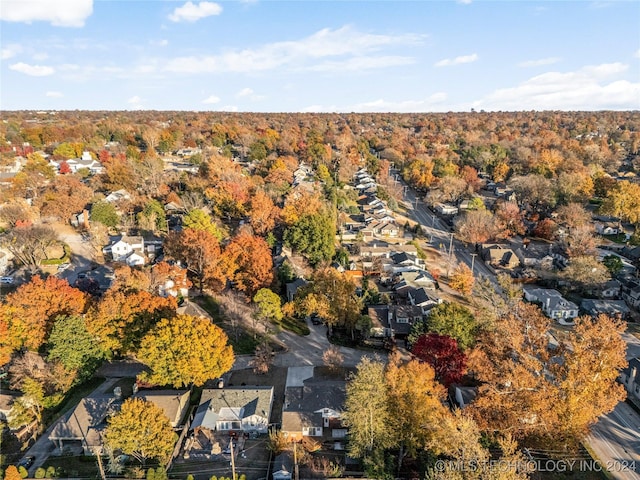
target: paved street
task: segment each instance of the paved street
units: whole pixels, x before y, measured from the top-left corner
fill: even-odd
[[[94,259],[94,251],[93,247],[89,241],[84,240],[81,234],[71,227],[66,225],[55,225],[54,227],[60,240],[68,244],[72,252],[71,259],[71,268],[56,274],[60,278],[66,279],[70,285],[74,284],[77,278],[79,272],[87,271],[91,269]]]
[[[600,418],[599,422],[592,428],[592,432],[588,439],[588,443],[602,463],[602,467],[610,472],[613,478],[621,480],[640,480],[640,417],[626,402],[620,402],[611,413]]]

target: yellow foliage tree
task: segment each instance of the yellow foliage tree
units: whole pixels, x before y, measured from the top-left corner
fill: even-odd
[[[452,274],[449,282],[449,286],[453,289],[465,295],[469,295],[472,293],[475,280],[470,268],[464,264],[459,264],[454,270]]]
[[[228,343],[228,338],[224,331],[206,318],[187,315],[180,315],[171,320],[165,319],[156,325],[143,339],[137,357],[151,369],[151,373],[143,373],[140,379],[154,384],[163,385],[171,385],[177,388],[191,384],[201,387],[207,380],[219,377],[233,366],[234,358],[233,349]]]

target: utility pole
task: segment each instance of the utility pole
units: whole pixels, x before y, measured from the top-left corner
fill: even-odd
[[[475,257],[479,254],[475,253],[472,253],[470,254],[472,258],[471,267],[472,275],[474,275],[474,265]]]
[[[106,480],[106,477],[102,461],[101,453],[97,448],[94,453],[97,458],[98,465],[101,479]]]
[[[297,441],[294,440],[294,478],[295,480],[299,480],[299,471],[297,459],[297,450],[296,445],[297,447]]]
[[[233,437],[230,437],[230,448],[231,456],[232,476],[232,480],[236,480],[235,465],[234,451],[233,442]]]
[[[447,273],[447,278],[451,277],[450,276],[450,272],[452,264],[452,257],[453,237],[453,232],[450,233],[449,253],[449,257]]]

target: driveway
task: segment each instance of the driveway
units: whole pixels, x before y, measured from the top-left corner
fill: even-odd
[[[82,235],[72,228],[66,225],[57,224],[52,226],[58,235],[59,239],[63,242],[69,245],[71,252],[71,268],[58,273],[57,276],[67,280],[72,286],[77,278],[77,273],[90,270],[92,268],[95,258],[94,248],[89,241],[83,239]]]

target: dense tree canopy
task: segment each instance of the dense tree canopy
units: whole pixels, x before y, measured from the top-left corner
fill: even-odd
[[[150,368],[151,372],[142,376],[145,381],[160,385],[171,385],[176,388],[191,385],[201,386],[208,380],[218,378],[230,369],[234,361],[233,351],[223,330],[205,318],[186,315],[179,315],[171,320],[161,320],[143,339],[136,357]]]

